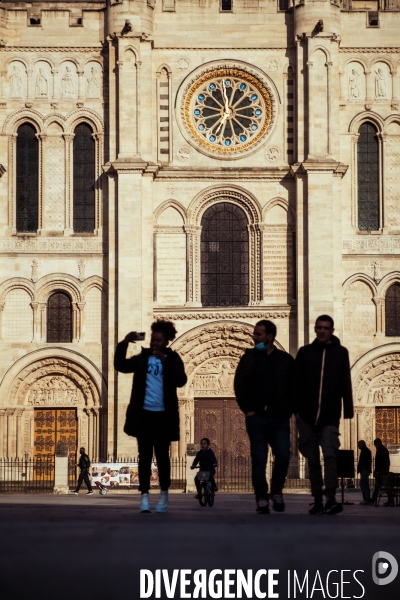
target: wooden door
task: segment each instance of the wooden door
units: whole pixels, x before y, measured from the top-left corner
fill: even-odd
[[[211,446],[217,457],[218,462],[217,479],[220,485],[223,480],[225,488],[247,478],[249,471],[250,459],[250,446],[245,425],[245,418],[235,399],[209,398],[201,398],[194,401],[195,410],[194,419],[195,443],[198,447],[201,437],[210,438]]]
[[[60,441],[67,443],[69,447],[70,465],[74,464],[76,460],[77,442],[77,422],[76,409],[35,409],[34,414],[34,459],[37,465],[37,469],[42,470],[41,475],[45,475],[49,480],[52,476],[52,470],[49,466],[52,462],[54,456],[57,443]],[[39,462],[40,458],[42,462],[42,467],[40,468]]]
[[[375,429],[376,437],[381,439],[384,445],[391,444],[400,444],[400,407],[377,407],[375,414]]]

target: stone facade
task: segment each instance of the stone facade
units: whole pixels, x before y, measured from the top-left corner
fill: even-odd
[[[233,374],[240,355],[251,343],[252,326],[261,318],[271,318],[278,326],[278,346],[295,355],[298,347],[312,340],[314,320],[322,312],[334,316],[337,335],[350,350],[357,417],[343,427],[342,447],[354,449],[360,436],[370,445],[377,432],[376,408],[400,408],[400,336],[386,335],[386,293],[400,278],[400,43],[400,7],[392,0],[361,2],[303,0],[290,7],[274,0],[236,0],[222,4],[217,0],[127,0],[104,2],[85,0],[77,2],[3,2],[0,8],[0,393],[0,456],[34,454],[35,409],[77,409],[77,447],[84,445],[92,456],[135,455],[135,443],[121,432],[132,379],[113,370],[114,344],[132,330],[147,331],[155,317],[174,320],[179,334],[173,345],[185,362],[189,384],[179,392],[182,436],[172,451],[182,455],[194,440],[194,398],[233,398]],[[241,306],[202,306],[202,218],[207,210],[221,202],[237,206],[246,217],[248,236],[248,301]],[[77,125],[89,124],[94,142],[94,226],[90,234],[74,232],[74,138]],[[38,144],[38,231],[18,230],[18,128],[26,122],[34,127]],[[361,124],[370,122],[377,132],[379,172],[377,228],[360,228],[359,213],[361,174],[358,155]],[[70,297],[72,311],[71,342],[48,342],[48,298],[59,290]],[[211,84],[220,89],[219,124],[209,131],[202,107]],[[251,117],[239,118],[254,101]]]

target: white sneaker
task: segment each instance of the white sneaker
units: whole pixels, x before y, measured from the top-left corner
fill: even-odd
[[[163,513],[167,512],[169,502],[168,491],[169,490],[165,491],[161,491],[159,499],[155,507],[155,512],[159,513]]]
[[[145,493],[141,495],[140,513],[150,513],[151,511],[149,500],[149,494],[147,493]]]

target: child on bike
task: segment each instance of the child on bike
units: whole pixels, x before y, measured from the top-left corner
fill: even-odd
[[[210,473],[209,480],[211,484],[213,490],[215,493],[218,489],[215,483],[214,476],[215,472],[215,468],[218,466],[216,457],[213,451],[210,447],[210,440],[207,438],[202,438],[200,442],[200,449],[197,453],[191,466],[191,469],[194,469],[199,463],[201,471],[207,471]],[[197,491],[197,495],[194,497],[197,499],[199,498],[200,488],[200,483],[196,477],[194,479]]]

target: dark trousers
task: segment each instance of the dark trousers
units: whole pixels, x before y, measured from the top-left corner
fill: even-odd
[[[79,491],[83,481],[85,481],[88,491],[92,491],[92,489],[89,478],[88,473],[88,469],[86,468],[82,468],[80,473],[75,491]]]
[[[166,429],[165,415],[164,411],[160,412],[156,412],[143,410],[142,424],[140,434],[137,438],[138,443],[139,455],[138,476],[139,474],[139,490],[143,493],[148,493],[150,488],[151,466],[154,450],[158,471],[159,479],[161,490],[165,491],[169,488],[171,483],[170,474],[170,464],[169,451],[170,441]]]
[[[368,470],[364,469],[363,468],[360,472],[360,488],[362,493],[363,499],[366,502],[371,502],[370,493],[369,476],[370,474]]]
[[[337,452],[340,447],[339,434],[338,426],[328,425],[320,427],[310,424],[298,417],[297,422],[299,437],[299,450],[304,457],[308,459],[309,475],[311,486],[311,492],[314,497],[322,501],[323,491],[323,486],[322,469],[320,459],[320,447],[321,447],[324,460],[324,472],[325,494],[328,498],[334,497],[336,492],[337,484]]]
[[[252,465],[252,482],[255,494],[257,498],[262,498],[269,499],[268,489],[268,485],[266,477],[266,469],[268,454],[268,446],[270,446],[274,457],[274,462],[271,480],[271,495],[280,494],[284,486],[289,464],[290,456],[290,423],[289,419],[284,419],[268,418],[256,414],[251,416],[246,417],[246,427],[250,442]]]

